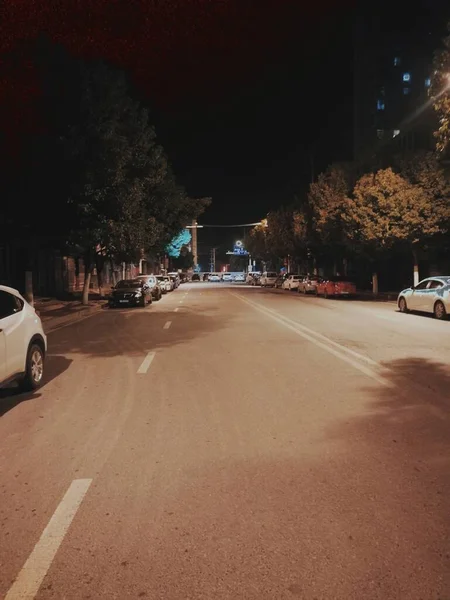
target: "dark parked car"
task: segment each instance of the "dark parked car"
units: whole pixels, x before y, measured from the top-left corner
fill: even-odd
[[[161,299],[163,293],[160,284],[155,275],[140,275],[136,278],[143,281],[149,286],[152,295],[152,299],[158,301]]]
[[[148,304],[152,304],[152,295],[150,287],[145,282],[140,279],[135,279],[131,280],[120,280],[112,290],[109,300],[109,306],[110,308],[122,306],[140,306],[144,307]]]
[[[191,280],[192,282],[196,281],[200,281],[200,275],[198,273],[194,273]]]

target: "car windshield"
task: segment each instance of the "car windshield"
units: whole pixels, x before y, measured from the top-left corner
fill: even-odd
[[[141,280],[122,280],[117,283],[116,288],[118,289],[131,288],[135,288],[142,287],[144,282]]]
[[[276,279],[277,275],[277,274],[273,272],[268,272],[267,275],[267,277],[275,277]]]

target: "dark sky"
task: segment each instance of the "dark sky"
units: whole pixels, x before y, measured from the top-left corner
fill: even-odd
[[[30,0],[8,0],[2,7],[0,36],[3,53],[19,50],[43,31],[81,56],[104,56],[113,63],[127,70],[150,105],[159,138],[173,162],[177,175],[190,194],[212,196],[213,204],[205,217],[209,222],[231,223],[259,220],[273,207],[290,200],[308,184],[311,171],[311,153],[315,152],[315,169],[323,168],[331,158],[348,158],[351,150],[351,3],[319,1],[304,3],[299,0],[163,0],[159,2],[140,0],[64,0],[57,2]],[[2,66],[2,107],[13,108],[20,114],[17,127],[24,128],[33,120],[31,90],[33,86],[30,68],[6,57]]]

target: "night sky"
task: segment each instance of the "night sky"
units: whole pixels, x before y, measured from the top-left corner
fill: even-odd
[[[36,88],[30,56],[30,44],[42,31],[74,53],[87,58],[100,56],[128,72],[142,100],[149,106],[159,139],[168,153],[180,181],[192,196],[211,196],[214,204],[201,219],[205,223],[242,223],[260,220],[268,211],[305,193],[314,169],[315,176],[333,160],[352,159],[352,23],[354,2],[316,0],[307,4],[297,0],[59,0],[7,0],[0,10],[2,63],[0,67],[0,128],[16,135],[33,128]]]

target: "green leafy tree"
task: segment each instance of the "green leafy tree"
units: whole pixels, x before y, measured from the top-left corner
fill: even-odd
[[[432,84],[430,88],[430,94],[433,100],[433,105],[439,119],[439,127],[435,134],[437,141],[436,147],[439,152],[443,153],[448,150],[450,139],[450,21],[447,26],[448,34],[443,41],[443,47],[437,50],[434,57],[433,68]]]
[[[204,210],[211,199],[190,199],[183,188],[178,185],[163,149],[157,142],[154,129],[149,121],[148,111],[131,97],[124,74],[99,61],[88,63],[74,59],[63,50],[44,43],[41,47],[40,60],[44,88],[43,105],[46,116],[47,132],[41,138],[36,151],[39,156],[45,148],[49,157],[39,178],[40,195],[51,200],[53,209],[59,204],[68,245],[83,258],[85,266],[85,281],[82,301],[87,304],[91,270],[96,266],[99,274],[107,257],[117,261],[135,261],[147,252],[162,250],[172,237]]]
[[[354,241],[364,244],[373,256],[380,251],[387,250],[398,244],[408,245],[414,260],[414,283],[418,282],[418,252],[422,244],[435,235],[445,231],[448,223],[448,205],[446,201],[437,202],[433,195],[419,185],[415,185],[389,168],[362,176],[355,185],[353,197],[348,199],[344,216],[350,234]]]

